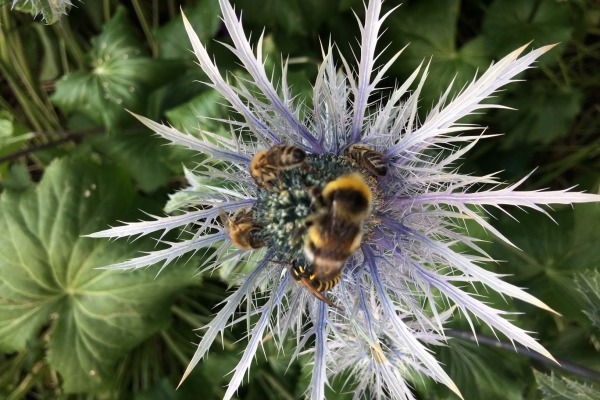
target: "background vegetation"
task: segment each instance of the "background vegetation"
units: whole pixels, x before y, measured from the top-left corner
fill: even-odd
[[[0,269],[0,398],[187,399],[200,392],[205,399],[219,398],[245,343],[242,331],[230,331],[178,391],[173,390],[199,339],[193,330],[206,324],[227,294],[226,272],[210,276],[196,275],[200,255],[171,264],[156,278],[159,266],[136,272],[113,272],[94,268],[131,257],[156,245],[152,240],[111,242],[81,237],[122,221],[134,221],[148,214],[160,215],[171,194],[184,184],[183,165],[192,168],[202,155],[166,145],[127,114],[126,109],[192,132],[199,127],[210,130],[225,129],[212,119],[228,112],[214,92],[197,82],[204,77],[194,62],[179,14],[180,5],[223,70],[241,72],[233,57],[215,41],[229,41],[219,19],[217,0],[78,1],[63,18],[50,8],[33,18],[30,6],[52,3],[43,1],[20,1],[13,9],[9,0],[0,1]],[[423,58],[433,61],[421,106],[424,114],[455,75],[457,89],[510,51],[528,42],[533,47],[560,42],[525,78],[527,82],[510,85],[494,101],[519,111],[498,110],[474,117],[472,121],[489,127],[487,132],[505,134],[479,144],[461,168],[479,175],[499,170],[506,182],[515,182],[532,171],[526,189],[573,187],[597,193],[600,173],[600,4],[593,0],[408,0],[388,19],[381,45],[390,43],[388,55],[411,43],[390,73],[389,86],[406,78]],[[505,309],[524,313],[512,317],[519,326],[537,333],[543,345],[561,361],[563,369],[515,349],[508,342],[504,348],[487,343],[495,334],[480,326],[479,346],[473,341],[468,326],[458,319],[450,333],[457,338],[436,353],[467,399],[600,398],[595,388],[600,369],[600,208],[597,204],[555,209],[553,219],[512,209],[519,222],[499,213],[493,223],[524,251],[519,251],[491,242],[486,245],[492,255],[506,262],[491,266],[563,314],[559,317],[509,299],[491,298]],[[247,30],[255,39],[266,26],[265,50],[277,75],[281,55],[290,55],[290,83],[297,94],[308,101],[320,56],[321,43],[332,39],[348,59],[357,45],[358,28],[351,10],[363,16],[362,0],[237,0]],[[268,343],[238,397],[248,399],[299,399],[311,375],[304,358],[292,361]],[[452,394],[428,381],[417,381],[417,398],[454,398]],[[351,385],[344,387],[336,381],[328,398],[351,398]],[[470,232],[490,241],[492,237],[475,229]],[[397,2],[388,0],[383,8],[391,9]]]

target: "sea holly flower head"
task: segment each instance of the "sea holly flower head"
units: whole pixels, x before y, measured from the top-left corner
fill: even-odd
[[[239,115],[224,123],[232,128],[229,137],[202,130],[195,136],[137,115],[138,120],[169,141],[209,155],[208,159],[186,175],[191,185],[174,197],[182,214],[128,224],[96,233],[95,237],[125,237],[194,226],[192,239],[164,243],[166,248],[109,267],[119,269],[141,268],[156,263],[168,264],[185,253],[213,249],[211,261],[202,267],[206,270],[252,264],[215,317],[207,326],[183,379],[208,352],[218,334],[232,324],[249,321],[248,344],[233,373],[225,396],[229,400],[238,389],[263,338],[269,334],[278,345],[295,337],[297,354],[309,352],[312,358],[312,377],[307,396],[320,400],[331,377],[348,370],[355,379],[357,398],[413,398],[411,383],[421,375],[428,376],[461,395],[457,387],[426,346],[443,344],[445,324],[459,312],[473,326],[479,321],[517,343],[552,359],[548,351],[525,331],[506,320],[507,312],[489,306],[482,297],[469,291],[469,286],[478,285],[553,312],[542,302],[481,266],[493,260],[460,225],[465,220],[475,221],[501,241],[511,242],[484,218],[486,207],[503,209],[507,204],[545,212],[542,205],[600,201],[600,196],[568,191],[518,191],[525,178],[505,186],[493,174],[481,177],[458,173],[456,164],[480,140],[488,137],[480,127],[460,122],[463,117],[502,106],[484,102],[553,46],[545,46],[523,55],[526,45],[505,56],[450,99],[450,87],[421,122],[418,117],[418,100],[429,69],[424,63],[403,83],[390,90],[381,87],[381,80],[402,51],[380,66],[377,45],[386,16],[380,0],[369,0],[360,27],[360,48],[354,61],[335,54],[333,44],[326,46],[313,88],[312,107],[296,100],[286,81],[287,62],[283,64],[282,82],[273,82],[264,68],[262,35],[253,48],[233,7],[225,0],[219,0],[224,22],[233,44],[223,44],[238,58],[248,75],[224,77],[184,16],[184,23],[200,66],[208,78],[207,85],[218,91]],[[340,235],[339,246],[346,245],[347,237],[357,240],[345,250],[328,244],[331,253],[324,259],[341,261],[341,281],[309,290],[319,267],[313,256],[325,241],[312,227],[331,224],[331,220],[343,220],[344,228],[330,228]],[[286,146],[299,150],[304,157],[289,168],[266,168],[266,178],[250,173],[256,157]],[[357,218],[328,197],[330,190],[349,189],[361,199],[368,198],[367,214]],[[356,144],[372,153],[366,159],[347,153]],[[383,174],[368,166],[368,160],[386,166]],[[236,229],[248,233],[248,242],[241,245]],[[469,247],[469,253],[455,251],[456,243]],[[242,303],[246,319],[234,316]],[[352,177],[350,187],[339,182],[343,177]],[[340,202],[349,200],[340,190]],[[348,229],[359,229],[349,237]]]

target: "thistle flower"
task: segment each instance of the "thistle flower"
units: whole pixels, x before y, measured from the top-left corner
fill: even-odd
[[[340,71],[331,44],[326,47],[313,90],[312,109],[295,99],[286,83],[286,62],[281,83],[271,81],[264,68],[261,35],[254,51],[232,6],[225,0],[220,0],[223,19],[234,45],[228,47],[250,76],[235,78],[235,86],[223,77],[184,15],[184,23],[200,66],[209,79],[208,85],[218,91],[241,117],[224,122],[233,128],[229,138],[202,130],[196,137],[137,115],[137,119],[170,142],[210,155],[195,171],[186,171],[190,185],[179,198],[182,214],[133,223],[96,233],[93,237],[125,237],[194,226],[193,239],[165,243],[168,247],[109,267],[117,269],[140,268],[160,262],[164,267],[185,253],[213,249],[211,261],[202,268],[206,270],[243,262],[255,263],[250,271],[240,277],[239,287],[224,301],[224,306],[207,326],[183,379],[206,354],[217,335],[229,326],[245,320],[234,316],[242,302],[249,329],[247,346],[233,373],[224,398],[230,399],[238,389],[263,338],[269,333],[278,345],[290,337],[296,340],[296,355],[306,351],[312,355],[313,369],[308,397],[322,399],[330,377],[348,369],[357,380],[356,397],[413,399],[409,383],[423,373],[461,395],[458,389],[427,347],[445,342],[444,327],[457,308],[473,327],[475,318],[503,335],[551,359],[552,355],[529,334],[506,319],[507,312],[493,308],[466,289],[476,284],[553,312],[547,305],[479,265],[494,261],[461,227],[462,220],[473,220],[506,244],[511,242],[484,219],[486,206],[502,209],[508,204],[545,212],[541,205],[600,201],[600,196],[566,191],[518,191],[525,178],[512,185],[502,185],[493,174],[480,177],[460,174],[455,163],[486,136],[480,127],[458,122],[466,115],[501,106],[483,102],[553,46],[543,47],[520,57],[526,46],[511,52],[449,101],[450,87],[421,123],[417,116],[418,99],[429,69],[422,63],[406,82],[394,88],[385,100],[377,101],[381,80],[402,51],[378,67],[376,45],[386,14],[381,14],[381,0],[369,0],[362,25],[357,69],[340,55]],[[327,183],[354,171],[362,174],[373,197],[371,214],[365,219],[361,244],[345,263],[341,281],[326,293],[333,307],[315,297],[291,277],[290,265],[306,256],[301,246],[304,229],[316,212],[315,198]],[[292,145],[306,152],[305,165],[280,173],[272,187],[257,186],[248,168],[256,154],[279,144]],[[265,245],[251,251],[235,247],[220,216],[248,209]],[[388,169],[386,176],[372,175],[343,154],[354,143],[365,144],[379,153]],[[471,254],[455,252],[457,242],[471,248]]]

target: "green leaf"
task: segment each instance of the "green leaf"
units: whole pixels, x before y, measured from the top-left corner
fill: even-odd
[[[258,2],[251,0],[236,0],[236,9],[242,12],[244,24],[247,26],[253,25],[272,28],[280,32],[284,35],[306,36],[314,32],[325,19],[336,12],[336,2],[332,1],[310,0],[289,0],[285,1],[275,0],[263,0]]]
[[[558,87],[541,84],[527,86],[523,85],[515,89],[503,104],[517,109],[517,112],[502,112],[503,118],[497,118],[499,126],[506,134],[502,141],[502,148],[510,148],[521,143],[537,143],[548,144],[558,139],[568,136],[570,129],[581,110],[584,95],[581,90],[566,86]]]
[[[598,333],[600,333],[600,270],[587,271],[576,276],[576,284],[578,289],[582,294],[587,304],[585,308],[584,313],[588,316]]]
[[[497,0],[484,12],[483,31],[486,38],[486,44],[494,54],[506,54],[518,47],[530,42],[534,48],[555,43],[568,42],[571,35],[572,29],[569,19],[568,9],[566,3],[550,0]],[[552,58],[544,58],[544,60],[552,60]],[[554,51],[553,55],[560,54]]]
[[[439,0],[424,2],[411,2],[404,4],[386,20],[387,33],[379,46],[381,48],[389,42],[393,43],[393,49],[397,50],[408,44],[401,57],[401,61],[394,63],[391,70],[402,76],[407,76],[413,72],[421,62],[431,60],[428,77],[422,93],[422,104],[430,104],[436,101],[454,78],[454,92],[458,91],[464,84],[471,81],[478,71],[486,70],[490,63],[489,53],[483,38],[477,37],[464,44],[461,48],[457,48],[456,30],[460,4],[458,0],[449,1]]]
[[[195,96],[206,90],[206,86],[201,83],[207,81],[208,78],[198,66],[194,64],[193,67],[189,68],[183,73],[173,78],[167,83],[156,90],[149,96],[146,109],[142,115],[157,120],[164,118],[165,111],[177,107],[190,100]]]
[[[441,0],[433,0],[424,2],[411,2],[404,4],[386,20],[386,25],[394,38],[398,38],[404,43],[409,43],[421,52],[427,49],[426,53],[430,56],[434,54],[451,54],[455,53],[456,25],[460,8],[460,2],[456,0],[447,1]],[[424,58],[419,57],[418,63]]]
[[[504,351],[484,346],[477,343],[456,338],[452,338],[448,343],[448,347],[437,348],[436,352],[441,363],[446,366],[446,370],[460,389],[465,399],[512,399],[517,400],[522,399],[522,392],[527,383],[528,367],[519,365],[514,357]],[[443,398],[448,398],[449,390],[444,387],[436,387],[436,390],[441,390],[444,394]]]
[[[596,268],[600,261],[600,254],[597,250],[597,245],[600,241],[600,233],[596,221],[600,220],[600,204],[584,204],[571,208],[564,208],[550,213],[557,224],[542,214],[513,214],[520,222],[504,219],[500,230],[522,250],[506,247],[491,252],[497,259],[508,261],[498,268],[498,272],[515,275],[508,279],[519,286],[530,288],[531,292],[563,315],[586,322],[587,320],[581,312],[584,302],[573,280],[575,273]]]
[[[25,127],[14,121],[14,116],[6,111],[0,111],[0,158],[11,154],[18,151],[25,142],[33,137],[33,134]],[[0,163],[0,178],[3,178],[7,176],[9,172],[9,162]]]
[[[339,1],[339,5],[338,7],[339,11],[345,11],[353,9],[357,9],[360,4],[361,3],[357,0],[341,0]]]
[[[543,373],[534,370],[536,381],[543,395],[542,399],[551,400],[594,400],[600,398],[600,390],[597,386],[581,383],[565,377],[558,377],[553,373],[549,376]]]
[[[176,129],[193,133],[200,130],[217,133],[224,130],[224,124],[216,119],[227,117],[227,108],[223,99],[217,91],[213,90],[206,90],[187,102],[166,112],[169,121]]]
[[[156,38],[160,48],[160,54],[162,58],[174,58],[195,60],[187,34],[184,28],[181,16],[178,15],[166,24],[158,29],[156,33]],[[204,44],[208,44],[218,31],[221,24],[218,0],[201,0],[198,4],[185,8],[183,12],[191,23],[200,40]]]
[[[116,135],[104,135],[88,139],[99,152],[108,156],[126,169],[135,180],[143,192],[150,193],[168,184],[173,175],[182,173],[181,161],[193,163],[196,153],[187,149],[178,149],[165,145],[165,141],[146,129],[131,129],[120,132]]]
[[[40,52],[43,56],[39,64],[41,67],[38,78],[42,82],[56,80],[62,73],[61,67],[62,67],[59,49],[60,45],[49,29],[41,24],[35,23],[31,25],[35,30],[38,36],[42,48]]]
[[[124,8],[119,6],[113,18],[105,25],[102,33],[92,40],[93,48],[90,54],[90,70],[73,72],[62,77],[56,84],[56,91],[52,97],[53,102],[65,112],[69,113],[77,111],[84,113],[97,123],[110,127],[118,126],[130,118],[125,109],[140,112],[151,90],[182,71],[183,63],[165,60],[153,60],[146,56],[142,46],[135,36]]]
[[[26,190],[32,186],[32,180],[29,171],[28,167],[25,163],[19,162],[11,165],[8,173],[5,178],[2,182],[2,186],[6,189],[17,191],[22,190]]]
[[[193,272],[173,266],[156,278],[157,269],[129,272],[102,270],[96,268],[133,256],[141,249],[151,248],[153,241],[139,240],[132,243],[112,242],[80,237],[104,228],[132,207],[136,200],[126,174],[117,169],[74,160],[60,160],[51,164],[37,188],[23,192],[5,192],[0,197],[0,229],[7,233],[0,244],[0,348],[5,351],[18,351],[24,349],[27,341],[37,336],[47,339],[48,361],[62,376],[65,392],[97,391],[110,384],[116,363],[126,352],[169,323],[172,296],[188,283]]]

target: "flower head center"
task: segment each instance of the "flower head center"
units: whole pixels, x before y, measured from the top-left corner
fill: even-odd
[[[305,257],[303,253],[304,237],[315,216],[321,212],[322,202],[321,196],[326,185],[342,176],[357,172],[364,176],[366,175],[356,164],[347,158],[330,154],[308,154],[302,166],[280,171],[274,184],[270,187],[263,187],[258,189],[257,201],[255,211],[255,219],[262,228],[261,237],[273,253],[274,259],[291,263],[295,261],[305,262]],[[373,189],[376,179],[365,179],[372,192],[379,192]]]

